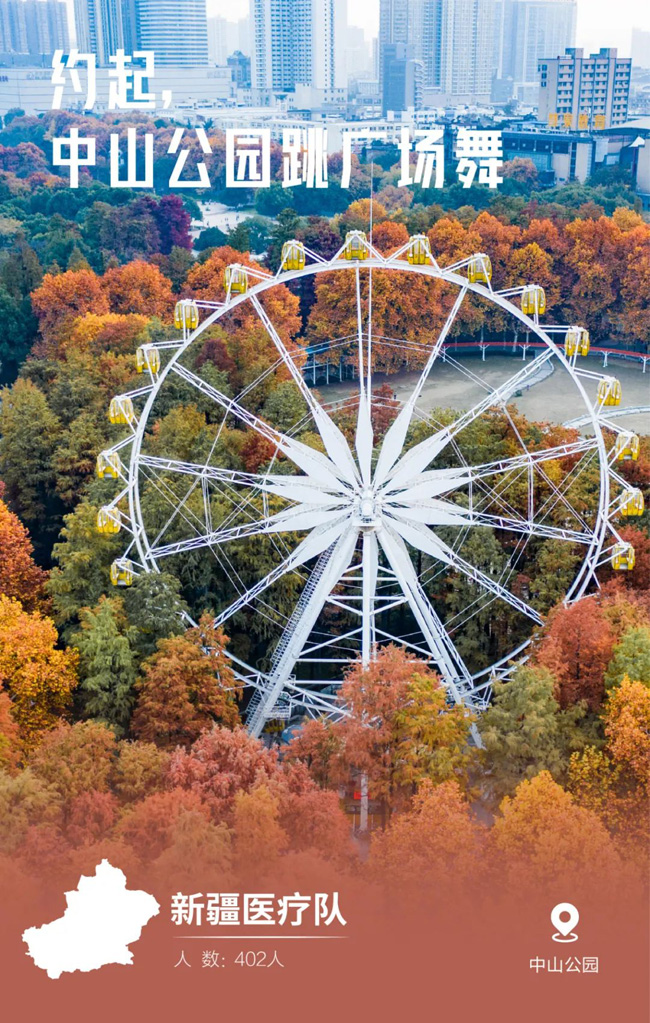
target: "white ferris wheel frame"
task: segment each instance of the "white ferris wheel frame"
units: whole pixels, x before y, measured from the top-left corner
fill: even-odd
[[[367,512],[374,521],[360,519],[362,499],[391,489],[390,478],[401,475],[406,488],[408,472],[402,465],[419,461],[412,448],[403,451],[402,444],[417,408],[418,398],[438,356],[445,360],[444,342],[468,293],[493,304],[544,343],[545,350],[522,368],[442,431],[455,435],[490,408],[504,407],[517,389],[554,357],[569,375],[582,401],[594,436],[532,454],[525,448],[517,463],[532,477],[535,463],[551,450],[554,458],[590,451],[597,455],[599,467],[598,505],[590,538],[580,535],[586,554],[564,599],[568,604],[581,598],[595,578],[596,569],[621,539],[611,520],[621,507],[621,497],[611,499],[610,481],[627,486],[613,469],[614,456],[605,445],[603,426],[617,435],[626,432],[607,418],[602,399],[590,400],[581,380],[616,382],[613,377],[577,366],[577,352],[569,358],[552,338],[571,329],[564,325],[543,325],[512,302],[527,286],[495,292],[490,281],[475,284],[459,272],[484,256],[473,256],[442,269],[429,251],[426,264],[407,262],[408,244],[385,257],[368,242],[366,259],[345,259],[345,245],[328,261],[307,249],[304,267],[286,270],[283,262],[275,276],[246,266],[247,291],[235,295],[229,286],[224,302],[186,300],[209,314],[192,330],[184,327],[182,339],[146,345],[147,350],[171,350],[171,357],[158,369],[149,369],[150,384],[117,398],[144,399],[142,410],[129,421],[130,434],[108,450],[119,458],[119,474],[126,485],[109,506],[133,537],[125,554],[143,572],[160,572],[161,551],[152,546],[142,516],[139,481],[141,466],[153,463],[141,451],[152,407],[168,376],[174,372],[222,407],[225,419],[230,413],[275,443],[299,467],[320,475],[325,495],[309,497],[305,508],[324,512],[324,524],[316,526],[314,516],[300,518],[300,505],[288,508],[298,531],[303,520],[311,531],[285,563],[233,603],[215,621],[221,624],[284,574],[314,558],[319,558],[303,592],[311,585],[309,600],[300,611],[300,600],[276,648],[271,672],[266,674],[233,657],[236,676],[255,690],[248,707],[247,726],[252,734],[259,735],[268,719],[278,715],[281,698],[310,715],[345,713],[334,693],[297,682],[291,673],[332,590],[349,569],[360,537],[362,545],[359,580],[362,590],[359,633],[362,663],[369,663],[376,648],[375,619],[379,611],[374,607],[380,546],[424,636],[425,643],[451,699],[480,711],[488,704],[494,679],[506,677],[524,656],[529,639],[488,668],[471,675],[419,583],[407,546],[412,545],[434,558],[448,559],[425,524],[400,519],[401,507],[388,509],[395,519],[380,511]],[[356,452],[342,449],[340,432],[308,386],[303,374],[280,338],[259,300],[267,290],[305,278],[338,271],[352,273],[355,282],[358,329],[359,389]],[[296,458],[297,442],[264,422],[179,363],[184,354],[205,331],[245,302],[252,305],[298,387],[321,433],[327,433],[325,458],[313,448],[314,466]],[[387,431],[373,472],[371,465],[373,439],[370,414],[372,371],[372,335],[372,270],[414,274],[456,286],[459,294],[434,344],[422,347],[429,355],[411,395]],[[354,525],[343,530],[331,502],[337,459],[351,474],[350,454],[357,474]],[[516,597],[457,556],[447,563],[516,607]],[[227,475],[227,471],[154,459],[162,467],[205,477]],[[537,530],[529,508],[528,534],[576,540],[571,530]],[[369,273],[367,323],[365,327],[360,284],[362,271]],[[517,458],[466,469],[494,472],[515,466]],[[468,525],[489,524],[511,529],[513,520],[484,515],[491,523],[473,519]],[[424,451],[414,478],[420,477],[435,456]],[[318,488],[309,476],[284,476],[284,481],[307,481],[315,495]],[[269,519],[257,524],[259,533],[279,527]],[[277,494],[268,471],[256,480],[267,481],[266,491]],[[128,499],[128,516],[118,510],[118,502]],[[120,457],[130,447],[127,466]],[[253,535],[243,527],[235,536]],[[604,548],[608,533],[612,534],[612,545]],[[194,546],[209,546],[204,536]],[[181,545],[164,553],[180,553]],[[434,499],[428,507],[446,504]]]

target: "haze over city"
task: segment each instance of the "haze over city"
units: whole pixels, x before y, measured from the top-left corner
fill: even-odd
[[[577,44],[589,50],[605,45],[616,46],[623,55],[629,55],[631,31],[633,27],[650,30],[650,5],[639,4],[639,0],[619,0],[616,4],[616,18],[612,16],[612,0],[578,0]],[[378,33],[379,0],[348,0],[348,19],[351,24],[363,27],[368,37],[374,36]],[[249,0],[207,0],[208,14],[221,16],[233,21],[244,17],[249,13]]]

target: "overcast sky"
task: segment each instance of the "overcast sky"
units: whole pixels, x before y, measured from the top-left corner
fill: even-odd
[[[606,46],[616,46],[622,56],[630,56],[631,31],[634,26],[650,30],[650,3],[646,0],[584,0],[578,0],[578,30],[577,45],[591,50]],[[348,0],[349,23],[363,26],[369,36],[377,35],[379,0]],[[249,0],[207,0],[208,13],[221,15],[231,20],[235,20],[248,14]]]

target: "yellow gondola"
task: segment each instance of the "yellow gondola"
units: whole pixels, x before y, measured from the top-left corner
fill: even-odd
[[[407,259],[410,264],[415,265],[424,265],[431,261],[431,251],[429,241],[426,235],[422,234],[418,234],[410,237],[407,252]]]
[[[306,257],[304,243],[294,240],[284,242],[282,249],[282,256],[281,254],[282,266],[287,270],[300,270],[304,268],[306,263]]]
[[[615,447],[615,455],[617,461],[637,461],[639,456],[640,448],[640,440],[638,435],[630,433],[622,433],[617,436]]]
[[[119,477],[120,460],[117,452],[102,452],[97,456],[96,467],[96,474],[101,479],[108,477],[116,479]]]
[[[617,406],[621,403],[622,393],[621,382],[614,378],[604,379],[599,382],[597,393],[599,404],[606,406]]]
[[[159,373],[161,364],[160,353],[156,348],[147,346],[140,346],[136,352],[136,369],[139,374],[148,369],[154,375]]]
[[[521,304],[522,312],[529,316],[537,314],[541,315],[545,313],[546,309],[546,297],[544,289],[540,286],[536,285],[531,285],[525,287],[521,297]]]
[[[577,353],[581,356],[585,356],[589,354],[590,346],[590,338],[589,333],[585,328],[574,326],[568,329],[565,338],[564,350],[567,356],[571,357]]]
[[[634,569],[635,563],[635,550],[632,545],[624,543],[617,543],[614,547],[611,560],[612,566],[615,571],[630,571]]]
[[[120,532],[121,528],[121,518],[118,510],[105,507],[101,507],[97,513],[96,526],[98,532],[102,534],[116,534]]]
[[[110,401],[108,416],[111,423],[116,424],[130,424],[134,421],[135,417],[132,400],[129,396],[116,396]]]
[[[468,283],[489,283],[492,277],[492,266],[490,257],[484,254],[475,254],[470,260],[467,267]]]
[[[245,294],[248,289],[248,275],[246,269],[238,265],[226,266],[224,273],[224,284],[227,292],[229,290],[231,294]]]
[[[111,564],[110,571],[110,577],[111,583],[115,586],[131,586],[134,580],[134,573],[132,563],[127,560],[116,560]]]
[[[187,300],[183,300],[176,303],[174,315],[174,326],[179,330],[187,329],[193,331],[198,327],[199,321],[199,315],[198,308],[195,302]]]
[[[643,515],[645,509],[644,496],[641,490],[637,488],[630,488],[625,490],[621,498],[620,512],[623,517],[638,517]]]
[[[343,252],[343,258],[347,260],[363,260],[367,259],[370,253],[368,242],[365,233],[358,231],[350,231],[346,235]]]

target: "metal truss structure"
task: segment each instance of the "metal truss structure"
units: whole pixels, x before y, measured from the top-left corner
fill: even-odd
[[[525,652],[528,638],[501,654],[494,664],[471,671],[455,640],[474,614],[489,606],[495,619],[507,608],[529,635],[543,618],[516,584],[516,563],[529,543],[551,541],[581,552],[566,601],[577,601],[595,584],[597,566],[616,557],[627,568],[634,555],[616,530],[615,517],[630,512],[638,496],[614,470],[634,441],[607,414],[621,390],[617,380],[579,364],[580,328],[540,323],[546,299],[535,284],[499,293],[492,288],[489,258],[480,253],[446,268],[438,265],[422,235],[386,258],[359,232],[352,232],[335,257],[326,261],[296,241],[285,244],[282,265],[274,276],[243,266],[228,267],[225,302],[182,301],[176,309],[177,339],[140,348],[137,365],[148,376],[146,386],[112,400],[111,419],[129,426],[128,435],[99,457],[98,472],[122,480],[121,490],[100,513],[100,529],[130,536],[125,552],[112,566],[114,583],[128,586],[139,573],[160,572],[187,558],[211,558],[226,588],[215,623],[228,631],[243,613],[263,615],[269,628],[268,658],[254,666],[233,654],[235,673],[251,689],[246,726],[259,736],[269,719],[346,713],[337,700],[337,687],[350,658],[370,663],[380,645],[394,641],[429,662],[439,673],[451,700],[479,711],[487,706],[495,678],[505,678]],[[347,399],[327,405],[306,383],[299,353],[281,338],[264,297],[280,285],[333,272],[356,305],[357,328],[353,336],[331,341],[353,359],[357,388]],[[398,403],[373,390],[373,344],[414,350],[413,342],[373,334],[373,271],[405,278],[410,274],[445,285],[455,298],[439,335],[418,345],[421,366],[408,400]],[[253,311],[277,352],[277,362],[260,380],[279,369],[293,381],[304,403],[304,419],[284,432],[262,417],[252,397],[260,379],[233,398],[198,368],[196,354],[209,327],[226,325],[241,306]],[[494,307],[544,344],[542,351],[494,388],[444,347],[463,305],[471,298]],[[571,409],[590,430],[558,445],[546,430],[532,451],[518,431],[510,399],[551,366],[571,379],[576,402]],[[172,457],[150,443],[161,398],[180,385],[211,410],[216,432],[199,462]],[[420,408],[423,390],[442,359],[484,395],[456,418],[440,423]],[[463,432],[498,409],[505,418],[519,449],[510,458],[470,465],[463,452]],[[219,464],[219,438],[234,425],[253,431],[274,453],[263,472],[244,472]],[[473,563],[464,545],[477,527],[504,539],[506,565],[493,572]],[[234,552],[253,538],[264,543],[259,579],[243,581]],[[450,576],[463,580],[471,599],[448,615],[434,594]],[[289,615],[280,613],[273,593],[291,578],[296,603]],[[389,405],[393,419],[377,443],[372,416]],[[578,504],[576,481],[590,477],[591,508]],[[148,522],[145,495],[154,495],[167,514]],[[344,412],[356,424],[346,435],[338,423]]]

